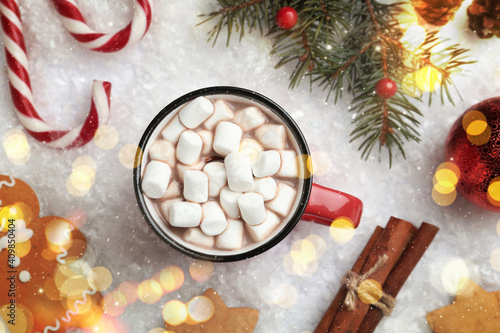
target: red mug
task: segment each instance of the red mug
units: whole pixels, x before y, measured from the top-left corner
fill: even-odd
[[[307,172],[310,154],[306,141],[298,126],[283,108],[265,96],[250,90],[234,87],[217,86],[197,90],[189,93],[177,99],[165,107],[152,121],[146,129],[140,141],[133,172],[134,187],[137,201],[143,215],[148,224],[160,238],[177,250],[194,258],[208,261],[223,262],[240,260],[252,257],[266,251],[277,244],[286,237],[301,219],[330,226],[335,219],[341,218],[351,222],[353,228],[357,227],[360,221],[363,206],[361,200],[354,196],[313,183],[312,172]],[[259,242],[250,242],[238,250],[219,250],[215,248],[206,248],[186,242],[160,214],[154,201],[143,194],[141,187],[145,167],[148,161],[148,150],[152,143],[158,136],[163,128],[183,106],[200,95],[213,100],[218,99],[223,99],[230,102],[251,104],[256,106],[275,121],[285,125],[288,136],[292,139],[293,144],[298,156],[305,157],[297,159],[301,171],[296,187],[297,193],[292,210],[274,231],[265,239]]]

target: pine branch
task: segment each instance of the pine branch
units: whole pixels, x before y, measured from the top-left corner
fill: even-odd
[[[441,103],[445,103],[445,99],[453,104],[453,95],[450,91],[452,87],[458,92],[450,76],[474,61],[468,60],[467,51],[456,44],[448,45],[434,32],[428,32],[422,44],[417,47],[409,47],[403,41],[404,31],[397,19],[398,15],[404,12],[403,3],[382,4],[374,0],[246,0],[218,0],[220,10],[211,12],[201,24],[218,19],[209,33],[209,39],[215,44],[222,30],[227,28],[227,44],[235,30],[242,39],[246,31],[258,30],[262,36],[267,36],[273,40],[273,53],[281,57],[275,67],[292,66],[290,88],[298,87],[304,78],[308,79],[312,88],[318,86],[325,90],[327,99],[333,97],[336,103],[346,92],[352,96],[354,119],[351,141],[360,141],[359,148],[362,158],[368,159],[378,146],[378,151],[387,150],[391,165],[395,151],[404,157],[404,144],[408,142],[419,142],[419,118],[423,116],[414,103],[422,102],[421,96],[424,92],[429,94],[429,105],[433,102],[433,95],[439,94]],[[280,30],[275,23],[276,12],[284,6],[292,6],[299,14],[299,23],[292,30]],[[377,96],[374,91],[376,83],[383,78],[390,78],[397,83],[398,91],[393,97],[386,99]],[[424,74],[431,75],[439,86],[436,90],[432,84],[421,79]]]

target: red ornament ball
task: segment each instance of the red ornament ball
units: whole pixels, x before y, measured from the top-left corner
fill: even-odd
[[[480,207],[487,210],[500,213],[500,96],[482,101],[466,110],[452,126],[445,143],[445,160],[451,162],[458,168],[458,182],[456,186],[456,191],[471,202]]]
[[[396,94],[398,88],[396,82],[389,78],[384,78],[380,80],[379,80],[376,85],[375,87],[375,91],[378,96],[385,99],[390,98]]]
[[[276,18],[276,22],[278,26],[282,29],[286,29],[285,30],[293,28],[296,24],[298,20],[298,15],[296,11],[296,10],[291,7],[282,7],[277,13]]]

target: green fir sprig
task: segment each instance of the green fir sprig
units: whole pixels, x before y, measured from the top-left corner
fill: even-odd
[[[444,47],[446,41],[439,39],[436,31],[427,32],[424,42],[417,48],[410,48],[402,42],[404,31],[397,17],[405,11],[403,2],[383,4],[373,0],[294,0],[290,1],[276,0],[217,0],[221,8],[206,15],[200,24],[217,21],[209,33],[209,41],[216,43],[224,28],[227,32],[227,45],[235,31],[242,39],[247,32],[256,30],[273,40],[273,53],[281,57],[275,67],[294,66],[290,78],[290,88],[296,88],[304,78],[308,77],[311,87],[320,87],[327,92],[326,98],[334,98],[335,102],[346,92],[352,96],[351,112],[355,112],[350,141],[361,141],[359,148],[362,158],[367,159],[374,154],[374,149],[378,148],[379,156],[383,148],[387,150],[391,166],[395,149],[405,158],[404,144],[411,141],[420,142],[418,117],[424,116],[414,103],[422,100],[415,82],[411,80],[419,71],[428,69],[440,77],[439,89],[429,91],[429,104],[433,100],[432,95],[439,93],[441,102],[454,102],[449,88],[453,86],[451,74],[461,70],[462,66],[474,62],[467,59],[467,50],[455,44]],[[283,30],[278,27],[275,19],[277,11],[284,6],[290,6],[297,11],[300,20],[293,29]],[[383,98],[375,94],[375,84],[383,78],[390,78],[396,82],[398,87],[397,93],[389,98]]]

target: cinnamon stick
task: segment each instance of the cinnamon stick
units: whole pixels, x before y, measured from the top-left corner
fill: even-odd
[[[387,256],[387,260],[375,271],[370,274],[367,279],[376,281],[382,286],[404,251],[408,243],[415,233],[416,229],[411,223],[394,217],[391,217],[366,261],[361,271],[362,274],[368,272],[379,260],[382,256]],[[330,332],[356,332],[363,320],[369,309],[370,305],[365,303],[358,299],[355,303],[354,310],[350,310],[347,306],[343,304],[338,311],[330,328]]]
[[[418,263],[438,232],[439,228],[429,223],[423,222],[404,252],[396,265],[389,275],[383,287],[383,291],[387,294],[395,298],[413,270]],[[371,306],[369,310],[357,332],[360,333],[364,333],[373,332],[376,328],[383,316],[382,312],[378,308]]]
[[[347,293],[347,289],[345,285],[342,285],[339,289],[335,297],[326,311],[321,320],[314,331],[314,333],[327,333],[332,324],[333,320]],[[360,273],[374,245],[377,241],[379,237],[383,230],[383,227],[377,226],[364,248],[358,257],[351,270],[356,273]]]

